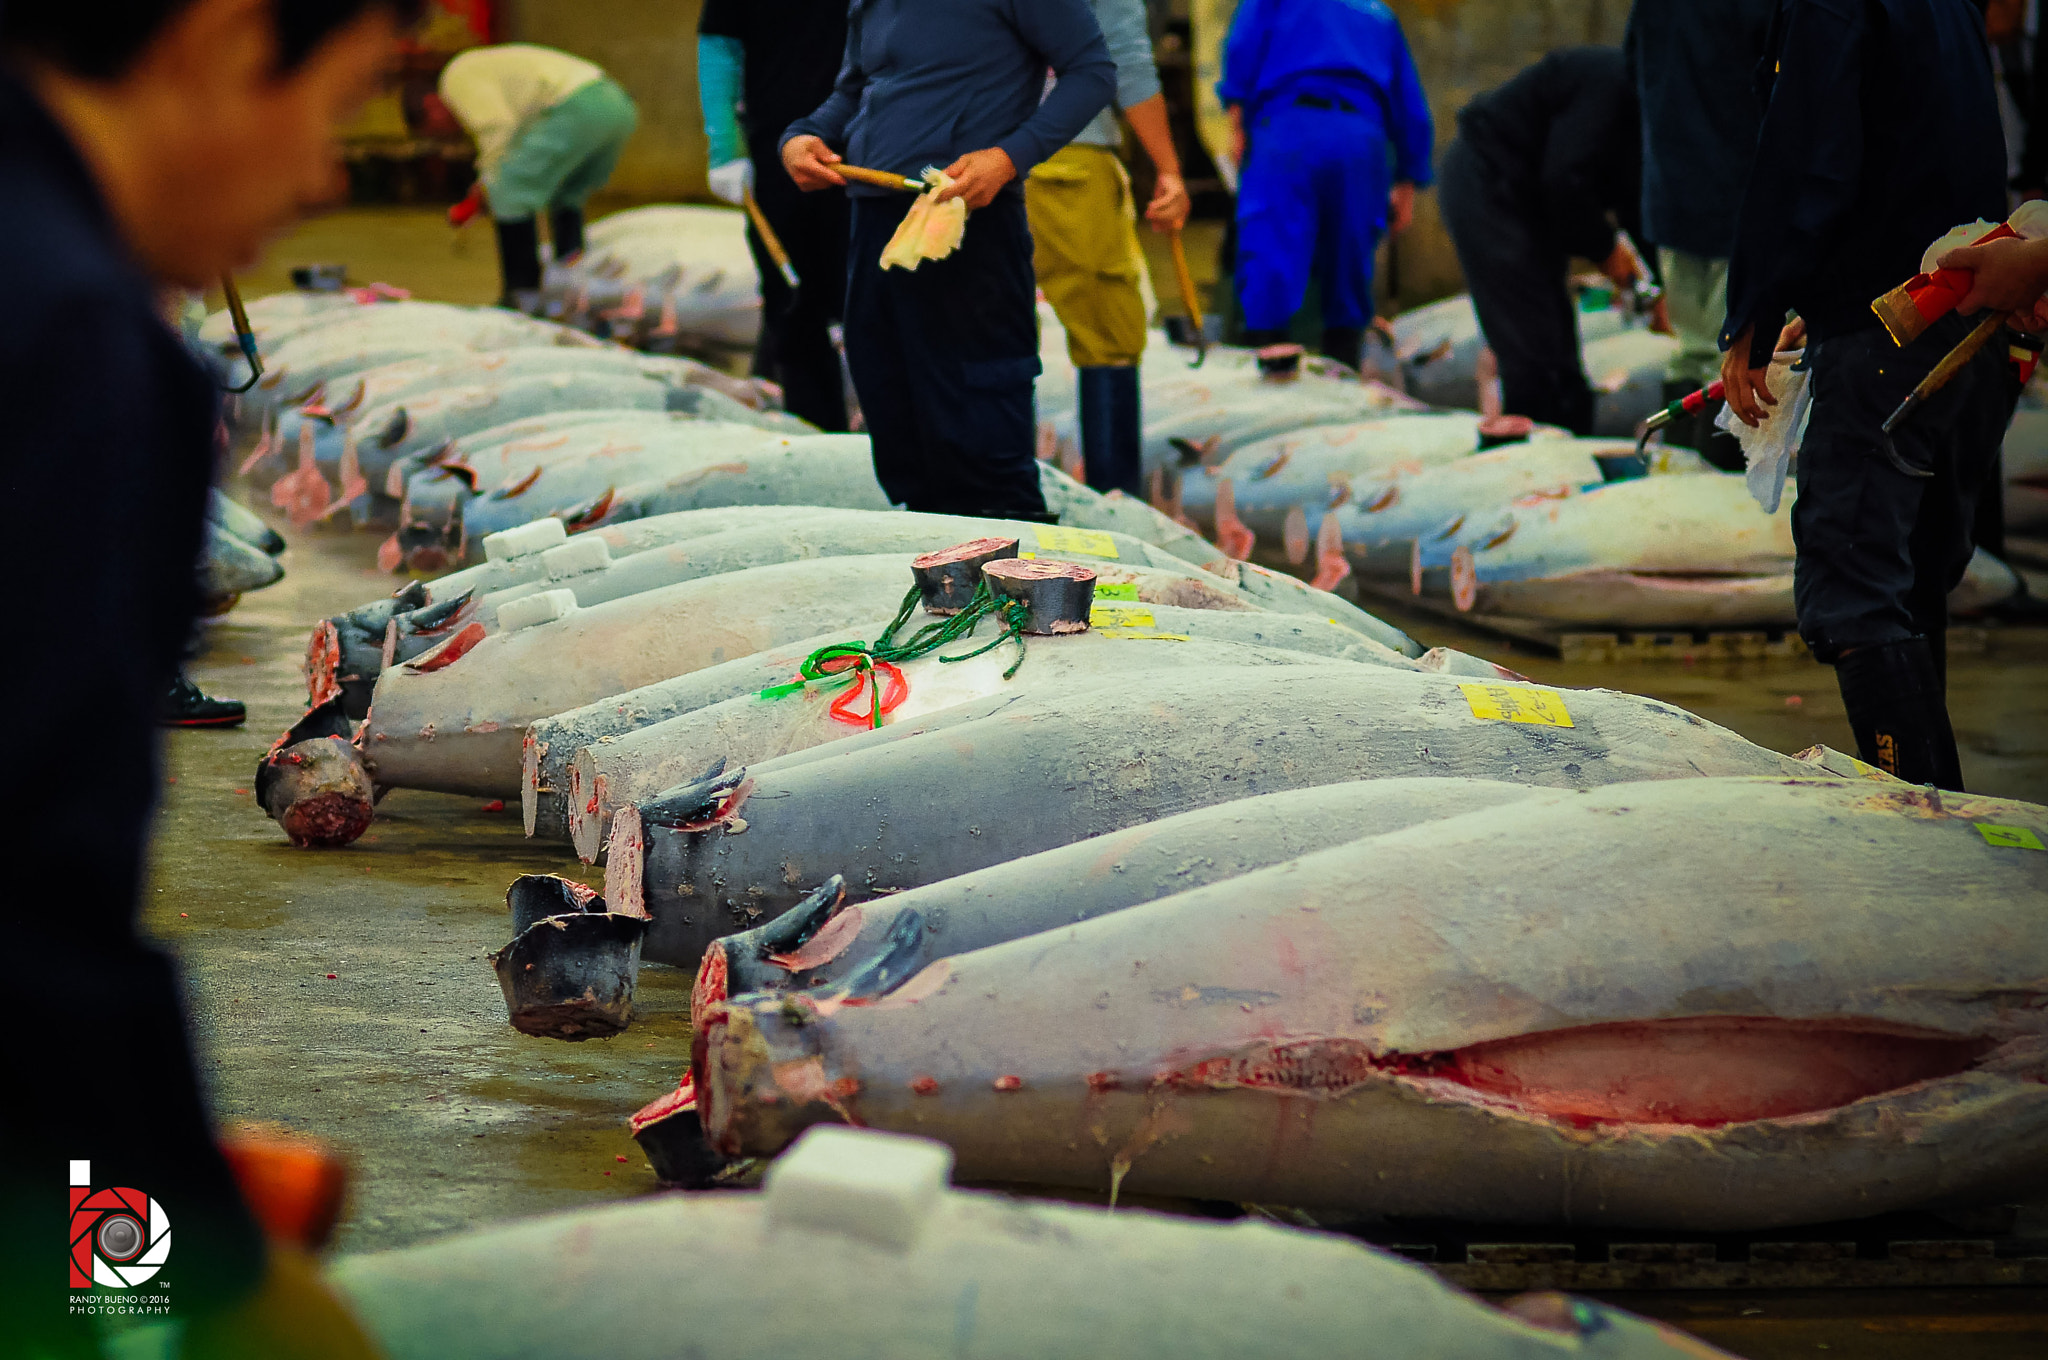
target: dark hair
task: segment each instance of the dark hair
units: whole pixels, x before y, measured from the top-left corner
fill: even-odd
[[[0,0],[0,49],[42,60],[72,75],[89,80],[113,80],[126,73],[170,21],[195,0]],[[279,69],[293,71],[329,36],[371,8],[383,8],[407,25],[418,18],[426,0],[270,0],[277,30]]]

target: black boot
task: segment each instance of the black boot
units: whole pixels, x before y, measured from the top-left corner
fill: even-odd
[[[515,220],[499,220],[495,223],[501,270],[502,292],[498,305],[517,309],[530,299],[537,299],[541,281],[541,269],[538,252],[537,219],[529,217]]]
[[[550,211],[552,257],[555,262],[565,262],[581,254],[584,248],[584,216],[581,207],[558,207]]]
[[[230,727],[242,724],[246,716],[245,706],[241,701],[210,698],[182,673],[173,679],[159,707],[158,722],[163,727]]]
[[[1859,758],[1913,784],[1931,784],[1950,791],[1963,791],[1959,757],[1945,704],[1940,667],[1928,638],[1914,638],[1857,648],[1836,661],[1837,676],[1850,726],[1856,737]]]
[[[1355,372],[1362,371],[1365,329],[1361,327],[1328,327],[1323,331],[1320,349],[1323,356],[1343,364]]]
[[[1079,421],[1086,483],[1097,491],[1121,490],[1134,498],[1142,495],[1142,447],[1138,369],[1132,365],[1079,368]]]

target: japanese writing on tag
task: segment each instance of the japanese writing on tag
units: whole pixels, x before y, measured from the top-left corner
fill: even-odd
[[[1119,600],[1134,601],[1139,598],[1137,582],[1106,582],[1098,580],[1095,587],[1093,598],[1098,601],[1105,600]]]
[[[1067,552],[1112,559],[1120,557],[1113,535],[1103,531],[1068,528],[1060,526],[1043,526],[1034,528],[1037,550],[1049,552]]]
[[[1474,716],[1481,719],[1570,728],[1574,724],[1561,697],[1554,692],[1525,686],[1496,684],[1460,683]]]
[[[1154,613],[1148,608],[1110,603],[1106,604],[1099,601],[1092,606],[1090,618],[1091,626],[1102,628],[1154,627],[1157,621]]]
[[[2048,848],[2034,831],[2024,827],[1978,823],[1977,828],[1987,844],[1996,847],[2017,848],[2040,851]]]

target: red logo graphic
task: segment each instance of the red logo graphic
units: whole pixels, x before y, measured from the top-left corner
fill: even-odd
[[[121,1289],[137,1288],[155,1276],[168,1258],[171,1244],[169,1218],[157,1201],[131,1188],[91,1189],[90,1161],[76,1160],[70,1163],[70,1288],[80,1291],[98,1285]]]

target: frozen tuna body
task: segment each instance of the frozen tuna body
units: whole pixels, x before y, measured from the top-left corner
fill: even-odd
[[[757,272],[747,243],[745,214],[730,209],[677,205],[655,205],[614,214],[589,224],[584,253],[575,260],[550,265],[544,273],[542,305],[545,315],[649,348],[749,347],[758,335],[760,300]]]
[[[1440,407],[1479,409],[1487,404],[1479,383],[1481,356],[1486,347],[1469,295],[1459,295],[1403,313],[1392,321],[1398,358],[1405,378],[1404,390],[1411,396]],[[1582,355],[1593,345],[1623,331],[1629,320],[1616,308],[1577,313]],[[1607,371],[1600,363],[1587,362],[1589,374]]]
[[[872,639],[886,627],[890,619],[879,617],[615,696],[535,722],[528,730],[522,788],[528,834],[567,840],[569,836],[570,770],[580,751],[589,745],[608,751],[612,743],[640,730],[788,681],[815,649],[851,638]],[[1405,659],[1369,639],[1326,620],[1226,608],[1193,608],[1105,598],[1094,607],[1093,624],[1100,636],[1171,647],[1182,637],[1284,651],[1311,657],[1400,665]]]
[[[698,1036],[696,1084],[707,1135],[725,1152],[772,1153],[809,1121],[840,1118],[937,1137],[956,1149],[962,1178],[1323,1206],[1385,1215],[1723,1230],[1758,1229],[2021,1193],[2048,1175],[2048,875],[2043,808],[1866,781],[1700,779],[1608,788],[1412,827],[1082,923],[936,963],[872,1005],[818,1002],[784,1016],[784,999],[713,1006]],[[1670,883],[1713,883],[1712,893],[1670,894]]]
[[[1707,465],[1692,451],[1653,447],[1638,461],[1631,440],[1534,440],[1477,453],[1439,465],[1391,470],[1376,479],[1354,481],[1349,497],[1328,512],[1337,522],[1333,530],[1354,569],[1365,577],[1409,583],[1416,542],[1437,543],[1500,520],[1514,509],[1541,507],[1611,481],[1633,476],[1705,471]],[[1318,508],[1309,505],[1301,530],[1310,538],[1326,532]]]
[[[854,622],[894,613],[910,584],[909,553],[790,562],[666,587],[580,609],[566,591],[522,601],[522,613],[539,621],[490,635],[481,623],[462,623],[440,647],[380,675],[360,744],[379,784],[515,799],[521,786],[521,746],[525,727],[537,719]],[[1144,568],[1108,568],[1101,575],[1133,584],[1141,602],[1162,595],[1175,600],[1196,591],[1225,605],[1238,603],[1223,585],[1189,568],[1185,577]]]
[[[1293,375],[1269,377],[1254,369],[1205,369],[1169,375],[1164,390],[1147,390],[1145,403],[1144,464],[1146,472],[1180,466],[1187,462],[1218,460],[1254,441],[1313,425],[1350,423],[1381,417],[1395,411],[1420,409],[1387,387],[1361,381],[1341,369],[1329,374],[1312,370]]]
[[[1001,634],[985,626],[971,640],[897,667],[885,689],[904,688],[901,704],[888,712],[888,726],[934,732],[996,715],[1025,700],[1048,702],[1110,687],[1143,693],[1179,677],[1263,665],[1330,665],[1326,660],[1299,652],[1212,640],[1160,641],[1157,629],[1113,629],[1028,641],[1023,666],[1006,678],[1019,653],[1010,646],[971,659],[947,662],[943,655],[962,656]],[[757,764],[801,752],[829,755],[828,747],[868,730],[858,716],[870,712],[872,695],[841,704],[844,688],[815,688],[773,700],[747,694],[584,748],[570,760],[566,796],[569,831],[579,857],[595,863],[615,812],[692,779],[715,760],[732,767]]]
[[[1790,530],[1790,496],[1777,515],[1767,515],[1751,500],[1741,476],[1703,473],[1613,482],[1564,499],[1509,506],[1488,519],[1469,519],[1455,535],[1419,545],[1417,573],[1422,592],[1450,598],[1461,610],[1574,624],[1618,626],[1734,626],[1781,623],[1794,550]]]
[[[343,1259],[329,1277],[353,1313],[393,1360],[551,1360],[597,1354],[613,1360],[667,1360],[691,1350],[723,1360],[780,1360],[814,1349],[822,1335],[850,1356],[920,1357],[971,1354],[984,1360],[1221,1359],[1252,1355],[1310,1360],[1357,1353],[1368,1335],[1373,1360],[1696,1360],[1719,1353],[1605,1305],[1556,1297],[1561,1330],[1544,1329],[1445,1285],[1425,1268],[1346,1239],[1250,1221],[1221,1224],[1128,1210],[1112,1213],[946,1189],[943,1152],[913,1140],[825,1129],[771,1170],[764,1192],[672,1195],[460,1233],[418,1247]],[[790,1261],[802,1261],[803,1288],[789,1288]]]
[[[693,996],[693,1017],[730,995],[799,989],[833,995],[849,985],[863,994],[887,990],[939,959],[1062,927],[1213,883],[1348,842],[1487,808],[1512,816],[1506,805],[1550,794],[1527,785],[1452,778],[1390,778],[1335,784],[1247,798],[1150,822],[863,903],[843,905],[828,897],[807,912],[802,905],[764,925],[716,940],[706,950]]]
[[[777,916],[832,873],[844,875],[855,898],[921,885],[1186,810],[1266,793],[1360,779],[1415,775],[1485,778],[1569,788],[1636,780],[1727,774],[1804,773],[1808,768],[1677,709],[1625,694],[1492,685],[1369,665],[1227,671],[1048,703],[1016,702],[997,717],[919,735],[889,728],[752,768],[743,829],[680,830],[668,793],[615,816],[607,865],[607,901],[655,916],[646,956],[691,965],[708,939]]]
[[[216,523],[211,523],[198,572],[200,588],[209,613],[224,612],[241,594],[271,585],[283,577],[284,569],[272,556]]]

